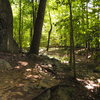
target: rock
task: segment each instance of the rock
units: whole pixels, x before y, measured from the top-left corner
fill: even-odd
[[[54,78],[55,77],[50,76],[47,74],[41,74],[43,78],[44,79],[41,79],[39,83],[39,87],[48,88],[50,88],[57,85],[58,83],[59,85],[59,81]]]
[[[55,87],[51,89],[51,96],[50,100],[71,100],[71,98],[69,94],[69,88],[65,86],[55,86]]]
[[[66,70],[67,71],[71,71],[71,69],[67,64],[61,63],[61,61],[57,59],[53,58],[49,58],[48,56],[41,55],[40,57],[42,60],[44,65],[51,65],[53,70],[55,70],[55,72],[62,72]]]
[[[59,66],[57,67],[61,66],[61,62],[58,60],[54,58],[51,58],[52,63],[53,61],[54,66]]]
[[[59,83],[56,79],[50,78],[52,79],[48,78],[44,78],[46,79],[42,79],[39,84],[40,87],[46,88],[50,88],[58,84]]]
[[[69,92],[68,87],[63,87],[58,85],[50,88],[48,88],[41,93],[41,94],[31,100],[72,100],[69,94]]]
[[[46,90],[41,93],[41,94],[31,100],[50,100],[50,96],[51,92],[50,89],[46,89]]]
[[[4,59],[0,59],[0,70],[2,71],[12,69],[11,65],[5,60]]]

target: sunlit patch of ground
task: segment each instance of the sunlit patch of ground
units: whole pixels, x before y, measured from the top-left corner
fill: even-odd
[[[61,61],[62,62],[68,63],[69,61],[68,62],[69,58],[69,52],[66,50],[62,48],[50,48],[48,52],[44,49],[40,50],[40,54],[47,55],[50,57],[53,57]]]
[[[96,88],[100,88],[100,79],[97,79],[95,83],[93,80],[90,80],[86,79],[88,80],[79,79],[77,78],[78,81],[83,82],[83,83],[87,89],[91,90],[92,91]]]

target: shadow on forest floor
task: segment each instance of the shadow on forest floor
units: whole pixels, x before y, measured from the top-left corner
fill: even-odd
[[[40,53],[40,54],[44,54],[44,56],[38,56],[34,55],[26,56],[26,54],[13,54],[0,52],[0,59],[4,59],[11,64],[12,68],[13,69],[6,70],[2,70],[2,68],[0,68],[0,100],[32,100],[32,98],[34,98],[44,93],[44,90],[49,89],[53,90],[51,88],[59,85],[60,84],[69,87],[70,94],[73,98],[70,100],[86,100],[85,96],[86,98],[87,96],[87,100],[99,100],[100,86],[100,73],[94,73],[93,70],[97,65],[94,64],[91,59],[86,60],[85,55],[78,55],[76,51],[76,67],[77,77],[77,81],[74,81],[71,77],[73,76],[73,72],[69,69],[71,69],[69,65],[68,64],[69,54],[67,50],[61,49],[51,49],[48,53],[43,51],[41,52]],[[62,63],[55,59],[55,58],[60,60],[65,63]],[[77,92],[77,91],[81,91],[82,92]],[[48,55],[49,57],[45,56]],[[99,62],[98,66],[100,64]],[[54,58],[51,57],[56,57]],[[80,82],[80,86],[79,84]]]

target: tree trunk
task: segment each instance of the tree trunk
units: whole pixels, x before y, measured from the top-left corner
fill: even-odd
[[[49,50],[50,40],[50,38],[52,30],[52,25],[50,12],[49,10],[49,14],[50,24],[50,29],[48,33],[48,37],[47,48],[47,52]]]
[[[41,36],[43,23],[44,19],[45,10],[46,6],[46,1],[48,0],[40,0],[40,2],[38,10],[37,16],[34,27],[34,32],[33,39],[32,40],[30,49],[29,54],[33,53],[34,54],[38,55],[39,53],[39,49]]]
[[[37,1],[35,0],[31,0],[32,6],[32,11],[31,16],[30,14],[32,25],[31,23],[30,32],[30,46],[31,44],[32,39],[34,32],[34,26],[36,18],[37,8],[35,4],[36,3],[37,5]]]
[[[18,46],[14,40],[13,37],[13,17],[11,8],[10,4],[8,0],[0,0],[0,51],[7,51],[14,52],[18,52]]]
[[[70,16],[70,64],[73,68],[74,76],[75,79],[76,77],[76,73],[75,62],[75,58],[74,45],[74,39],[73,32],[74,34],[73,30],[73,26],[72,13],[72,5],[71,0],[68,0],[69,4]]]
[[[100,24],[98,22],[98,26],[97,31],[98,31],[96,41],[96,49],[100,48],[100,40],[99,42],[100,36],[100,32],[99,34],[100,30]],[[99,22],[100,19],[100,12],[98,7],[98,11],[97,18]]]
[[[19,0],[19,43],[20,53],[22,50],[22,36],[21,32],[22,24],[21,26],[22,22],[22,12],[21,8],[22,4],[21,5],[21,0]]]
[[[86,59],[88,59],[89,47],[89,43],[90,45],[89,41],[90,43],[89,38],[89,31],[88,33],[89,26],[88,13],[88,0],[86,3],[86,26],[87,24],[86,36],[87,40],[86,38]]]

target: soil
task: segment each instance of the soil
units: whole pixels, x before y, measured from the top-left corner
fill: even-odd
[[[0,52],[0,58],[4,59],[8,62],[9,62],[12,67],[12,69],[2,71],[4,70],[1,70],[0,73],[0,100],[31,100],[35,98],[41,94],[47,89],[51,89],[52,91],[52,88],[57,86],[59,85],[63,86],[64,85],[68,86],[69,88],[73,88],[75,89],[74,93],[72,100],[86,100],[87,97],[87,100],[99,100],[100,96],[100,73],[95,73],[94,74],[93,69],[95,65],[91,68],[91,67],[94,63],[91,62],[89,58],[88,61],[90,62],[86,62],[85,57],[86,56],[78,56],[77,54],[77,65],[76,63],[77,80],[73,79],[73,71],[71,71],[67,69],[66,71],[66,67],[60,69],[54,66],[53,62],[49,61],[49,59],[52,59],[45,56],[37,56],[35,55],[27,56],[27,54],[23,53],[19,54],[15,54]],[[50,51],[48,55],[49,56],[54,53],[54,51]],[[66,64],[61,64],[69,67],[67,62]],[[64,54],[62,55],[60,55],[60,57],[66,55]],[[59,54],[59,52],[56,51],[57,54]],[[76,92],[79,91],[81,92]]]

